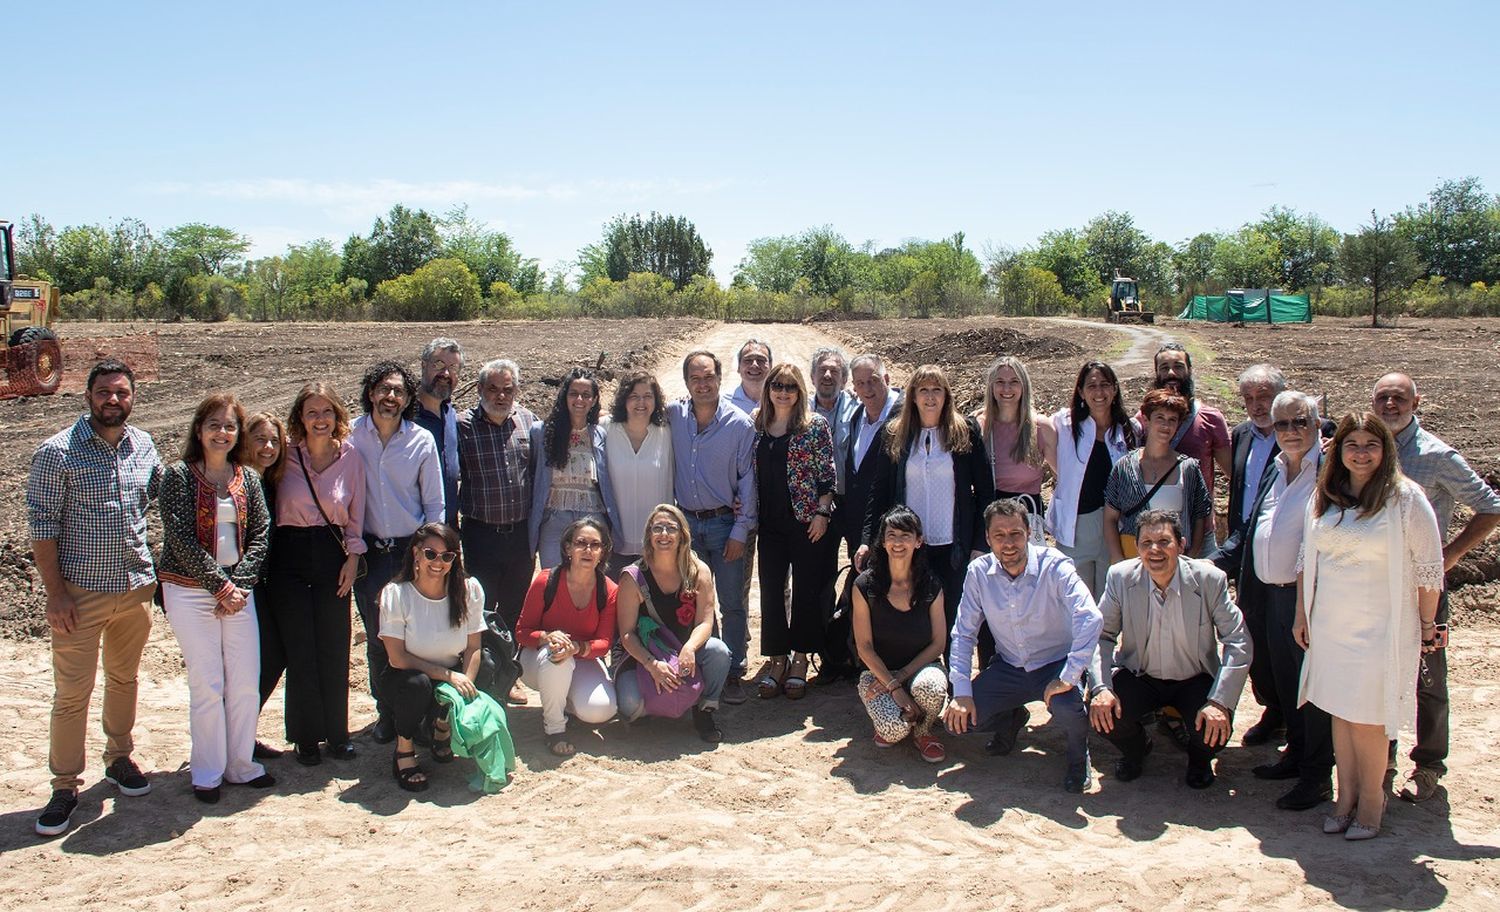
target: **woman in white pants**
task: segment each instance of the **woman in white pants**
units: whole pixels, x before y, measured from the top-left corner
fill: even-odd
[[[218,393],[205,398],[195,413],[181,460],[164,472],[160,497],[165,549],[158,569],[165,611],[184,654],[190,691],[191,777],[195,797],[207,803],[218,802],[222,782],[268,788],[275,780],[252,758],[259,707],[259,635],[253,593],[269,544],[269,520],[258,474],[241,465],[249,456],[244,410],[232,394]]]
[[[616,715],[616,694],[604,662],[614,640],[616,628],[616,585],[605,576],[602,568],[611,548],[610,533],[604,520],[590,516],[573,521],[562,534],[560,565],[537,572],[523,603],[516,631],[524,684],[541,692],[543,728],[551,753],[564,758],[576,751],[566,732],[566,714],[571,714],[585,725],[599,725]]]

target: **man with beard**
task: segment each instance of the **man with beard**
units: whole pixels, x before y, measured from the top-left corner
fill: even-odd
[[[446,524],[456,528],[458,512],[458,484],[460,472],[458,448],[457,415],[450,402],[462,369],[464,357],[461,345],[451,338],[437,337],[424,346],[421,356],[422,377],[419,390],[416,414],[412,418],[418,426],[426,429],[437,443],[443,480]]]
[[[353,422],[349,439],[365,465],[366,490],[363,535],[366,544],[367,574],[354,585],[355,601],[366,632],[366,646],[371,693],[376,700],[378,714],[372,737],[379,744],[391,743],[395,736],[395,722],[391,707],[379,692],[378,683],[389,665],[384,644],[379,635],[380,593],[399,569],[414,533],[423,523],[445,523],[444,484],[438,449],[432,434],[411,420],[416,410],[417,386],[403,367],[389,360],[373,366],[365,375],[360,399],[365,413]]]
[[[158,495],[163,469],[151,435],[128,424],[136,382],[129,366],[110,358],[95,365],[87,378],[88,413],[38,447],[33,456],[26,492],[34,561],[46,593],[46,617],[50,628],[55,691],[51,716],[49,760],[54,793],[34,825],[38,835],[55,836],[68,830],[86,762],[86,730],[90,699],[102,650],[105,676],[101,724],[105,734],[105,777],[125,796],[145,795],[152,785],[131,759],[139,661],[151,627],[151,603],[157,582],[148,545],[146,511]]]
[[[1155,373],[1154,388],[1168,389],[1186,398],[1190,405],[1189,414],[1182,422],[1173,440],[1173,450],[1197,460],[1212,504],[1215,484],[1215,467],[1227,478],[1232,477],[1232,447],[1227,423],[1221,411],[1196,399],[1190,355],[1182,345],[1176,342],[1163,344],[1154,356]],[[1211,517],[1198,554],[1188,556],[1196,557],[1213,554],[1217,547],[1216,529]]]

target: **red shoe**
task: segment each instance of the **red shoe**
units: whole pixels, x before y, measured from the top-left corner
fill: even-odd
[[[919,736],[915,738],[915,744],[923,760],[930,763],[938,763],[946,760],[946,751],[944,746],[935,736]]]
[[[873,735],[873,740],[876,747],[883,749],[892,747],[896,742],[885,739],[879,734],[877,733]]]

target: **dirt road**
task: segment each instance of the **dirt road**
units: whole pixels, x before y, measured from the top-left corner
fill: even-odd
[[[813,352],[823,346],[840,347],[842,342],[812,324],[758,324],[714,323],[667,351],[657,363],[658,379],[669,400],[687,396],[681,369],[683,359],[688,352],[699,349],[711,351],[721,358],[724,374],[721,389],[726,396],[740,385],[736,356],[741,346],[750,338],[762,340],[771,347],[774,363],[789,362],[798,366],[807,378]]]

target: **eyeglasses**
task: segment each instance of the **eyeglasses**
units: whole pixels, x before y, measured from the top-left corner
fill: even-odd
[[[387,396],[402,398],[406,397],[406,388],[400,384],[385,384],[377,387],[374,391],[376,399]]]
[[[430,547],[422,547],[421,552],[427,561],[433,561],[441,560],[445,564],[452,564],[459,554],[455,551],[444,551],[440,552]]]
[[[788,393],[793,392],[798,392],[798,388],[794,383],[775,382],[769,383],[769,388],[774,392]]]
[[[238,431],[238,424],[231,422],[226,423],[209,421],[204,423],[202,427],[206,431],[210,433],[232,433]]]
[[[680,526],[674,523],[658,523],[652,525],[649,530],[652,535],[674,535],[680,532]]]
[[[1307,416],[1300,416],[1295,418],[1278,420],[1273,422],[1273,429],[1277,432],[1285,432],[1293,430],[1301,431],[1307,429],[1312,426],[1312,419]]]
[[[592,551],[603,551],[603,543],[594,539],[593,541],[575,541],[571,543],[571,547],[577,550]]]

